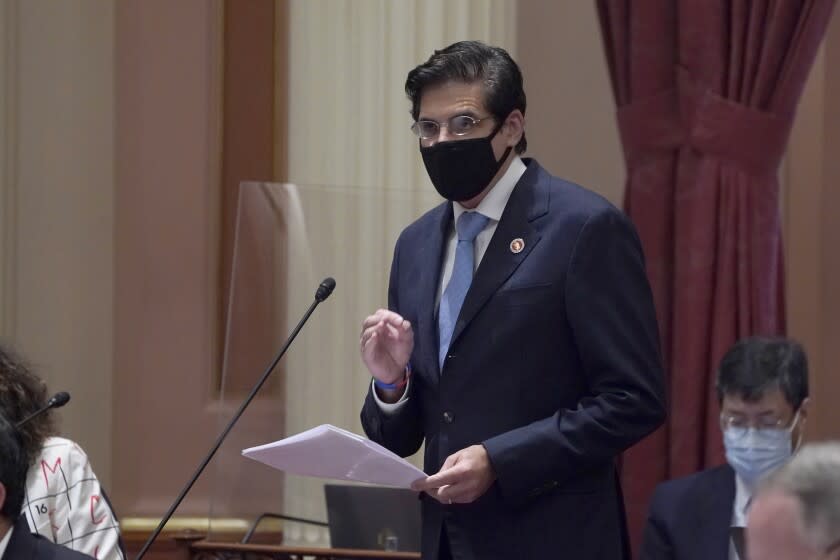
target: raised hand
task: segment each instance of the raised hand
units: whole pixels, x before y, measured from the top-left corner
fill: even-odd
[[[362,359],[372,376],[383,383],[392,384],[402,379],[414,345],[412,324],[395,312],[379,308],[375,313],[364,320],[360,340],[360,349]]]

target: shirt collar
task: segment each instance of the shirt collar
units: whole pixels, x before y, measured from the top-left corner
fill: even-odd
[[[491,219],[498,222],[511,195],[514,188],[527,169],[527,167],[518,155],[514,155],[513,159],[505,173],[491,189],[474,210]],[[456,223],[461,214],[467,211],[459,202],[453,202],[454,219],[454,223]]]
[[[747,514],[752,498],[752,492],[748,485],[744,482],[740,476],[736,474],[735,479],[736,489],[733,507],[733,515],[731,525],[733,527],[746,527]]]
[[[1,559],[4,555],[14,529],[14,525],[10,525],[5,535],[0,542],[0,557]]]

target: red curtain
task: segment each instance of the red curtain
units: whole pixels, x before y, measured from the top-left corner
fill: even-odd
[[[621,467],[631,533],[637,546],[651,493],[656,483],[721,463],[723,458],[713,371],[724,352],[739,338],[751,334],[782,334],[785,328],[782,251],[780,229],[778,167],[785,150],[798,99],[831,15],[834,0],[597,0],[597,4],[611,80],[618,109],[617,118],[627,169],[625,208],[639,230],[648,262],[648,271],[656,303],[669,386],[670,414],[665,427],[625,454]]]

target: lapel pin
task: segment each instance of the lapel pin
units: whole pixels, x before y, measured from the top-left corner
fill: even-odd
[[[525,246],[525,241],[521,238],[517,238],[512,240],[510,244],[510,249],[512,253],[517,254],[521,252]]]

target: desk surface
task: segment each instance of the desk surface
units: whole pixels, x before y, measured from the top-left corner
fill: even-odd
[[[286,558],[311,557],[327,559],[384,559],[392,560],[405,559],[420,560],[420,554],[411,552],[396,552],[377,550],[337,549],[314,547],[304,547],[275,545],[243,544],[198,540],[190,544],[191,551],[209,553],[212,558],[212,552],[261,554],[267,557]]]

